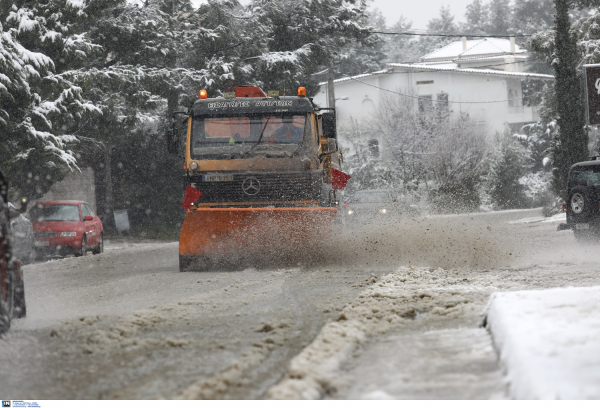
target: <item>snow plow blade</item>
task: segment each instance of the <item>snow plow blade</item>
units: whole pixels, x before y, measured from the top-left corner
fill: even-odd
[[[301,259],[302,253],[308,246],[319,245],[320,240],[327,238],[337,213],[337,208],[319,207],[308,208],[203,208],[188,210],[181,229],[179,245],[179,257],[180,271],[204,271],[213,269],[238,268],[265,262],[290,258]]]

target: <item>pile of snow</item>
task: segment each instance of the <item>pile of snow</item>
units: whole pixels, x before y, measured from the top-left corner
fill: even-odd
[[[600,287],[576,288],[569,287],[539,291],[526,291],[495,293],[488,304],[487,321],[501,359],[506,368],[512,397],[518,399],[600,399],[600,292]]]

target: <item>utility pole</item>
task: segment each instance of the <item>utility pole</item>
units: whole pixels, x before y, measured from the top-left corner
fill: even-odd
[[[334,72],[333,63],[331,62],[329,67],[328,74],[328,107],[331,108],[335,108],[335,100],[334,79]]]

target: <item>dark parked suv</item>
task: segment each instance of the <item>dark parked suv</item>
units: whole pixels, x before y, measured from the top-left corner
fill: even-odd
[[[559,225],[559,230],[570,229],[574,231],[575,238],[579,241],[587,241],[600,239],[600,157],[597,157],[592,160],[575,164],[570,168],[568,180],[568,188],[567,201],[563,206],[563,210],[565,210],[567,223]]]

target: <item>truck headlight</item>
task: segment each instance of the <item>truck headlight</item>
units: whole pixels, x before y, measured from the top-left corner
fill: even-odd
[[[354,210],[351,210],[351,209],[347,211],[348,216],[349,215],[353,215],[354,214]]]
[[[383,208],[384,209],[380,209],[379,212],[379,213],[384,214],[388,213],[387,212],[387,209]]]
[[[191,162],[190,162],[189,166],[190,170],[197,170],[199,168],[199,164],[197,162],[193,161]]]
[[[71,237],[76,236],[76,232],[71,231],[67,231],[65,232],[61,232],[60,235],[62,237]]]

